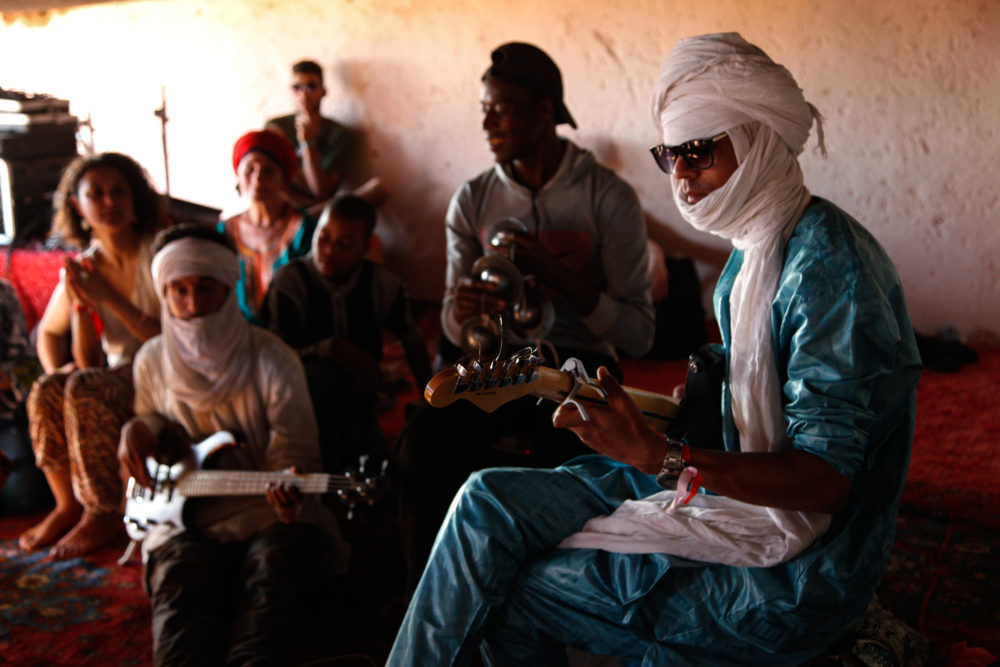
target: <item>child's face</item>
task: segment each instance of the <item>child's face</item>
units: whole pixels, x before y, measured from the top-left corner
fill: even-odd
[[[369,239],[365,233],[365,226],[363,222],[344,218],[337,215],[330,215],[326,223],[319,227],[314,235],[312,249],[314,262],[319,270],[325,277],[335,280],[345,279],[362,259],[369,249]]]

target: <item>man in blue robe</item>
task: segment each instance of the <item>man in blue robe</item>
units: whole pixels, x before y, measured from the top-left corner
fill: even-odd
[[[714,300],[728,369],[723,389],[724,450],[702,449],[651,432],[635,405],[610,374],[600,370],[597,377],[609,396],[608,407],[587,407],[589,420],[568,403],[554,413],[554,425],[569,429],[601,456],[581,457],[553,470],[496,469],[473,473],[454,500],[390,655],[389,665],[466,664],[480,648],[488,664],[517,665],[565,664],[565,646],[618,657],[629,665],[797,665],[826,650],[861,617],[881,578],[892,546],[895,521],[911,448],[920,361],[896,269],[872,235],[842,210],[807,191],[797,159],[819,114],[806,100],[789,72],[735,33],[682,39],[665,62],[653,94],[653,115],[664,141],[651,152],[669,180],[681,215],[696,228],[731,240],[735,249],[718,283]]]

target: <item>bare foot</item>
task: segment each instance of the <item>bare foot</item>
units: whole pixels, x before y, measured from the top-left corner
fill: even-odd
[[[33,551],[53,544],[78,522],[82,513],[82,509],[79,505],[67,508],[56,507],[40,522],[20,535],[18,542],[21,549],[25,551]]]
[[[124,533],[124,524],[121,516],[114,514],[84,514],[83,518],[78,522],[74,528],[58,541],[50,551],[49,558],[59,560],[77,557],[95,551],[112,539]]]

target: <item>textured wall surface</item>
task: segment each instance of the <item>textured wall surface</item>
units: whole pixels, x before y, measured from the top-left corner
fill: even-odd
[[[322,112],[360,127],[367,138],[355,178],[380,175],[392,195],[380,212],[379,229],[388,262],[421,298],[439,298],[443,279],[443,217],[449,198],[462,180],[491,165],[480,127],[478,81],[493,46],[514,39],[535,42],[550,53],[563,70],[567,102],[581,129],[563,131],[634,185],[650,217],[650,234],[672,249],[707,257],[726,245],[689,230],[674,210],[666,183],[644,149],[659,141],[648,110],[649,94],[662,59],[680,37],[705,32],[737,30],[791,70],[808,97],[825,115],[828,158],[819,156],[812,138],[802,159],[808,186],[862,220],[887,248],[900,270],[916,326],[929,334],[951,325],[969,337],[1000,330],[1000,111],[1000,4],[995,0],[775,1],[707,0],[695,5],[667,0],[511,0],[507,2],[406,0],[147,0],[30,13],[5,11],[0,29],[0,86],[53,94],[71,100],[74,114],[93,120],[95,148],[128,152],[139,159],[162,187],[165,182],[159,120],[152,114],[166,89],[171,195],[221,207],[232,202],[234,182],[229,159],[234,139],[270,116],[289,111],[288,65],[301,57],[315,58],[326,68],[328,90]]]

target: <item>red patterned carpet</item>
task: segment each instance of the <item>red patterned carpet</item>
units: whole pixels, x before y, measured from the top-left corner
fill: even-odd
[[[141,567],[137,564],[120,567],[115,561],[122,552],[122,546],[109,547],[86,559],[76,558],[64,561],[46,561],[43,553],[26,554],[17,547],[16,536],[35,522],[40,516],[5,518],[0,523],[0,631],[0,664],[130,667],[149,664],[151,657],[149,605],[140,583]]]
[[[966,519],[1000,528],[1000,430],[1000,347],[980,347],[978,362],[964,366],[959,373],[924,372],[918,390],[918,415],[913,453],[903,497],[905,501],[921,507],[951,510],[956,520]]]
[[[994,656],[1000,656],[1000,511],[1000,347],[979,347],[979,362],[964,366],[956,373],[925,371],[918,387],[918,413],[915,438],[894,549],[880,593],[885,605],[927,637],[937,647],[939,664],[996,664],[975,661],[975,651],[962,651],[966,646],[984,649]]]

